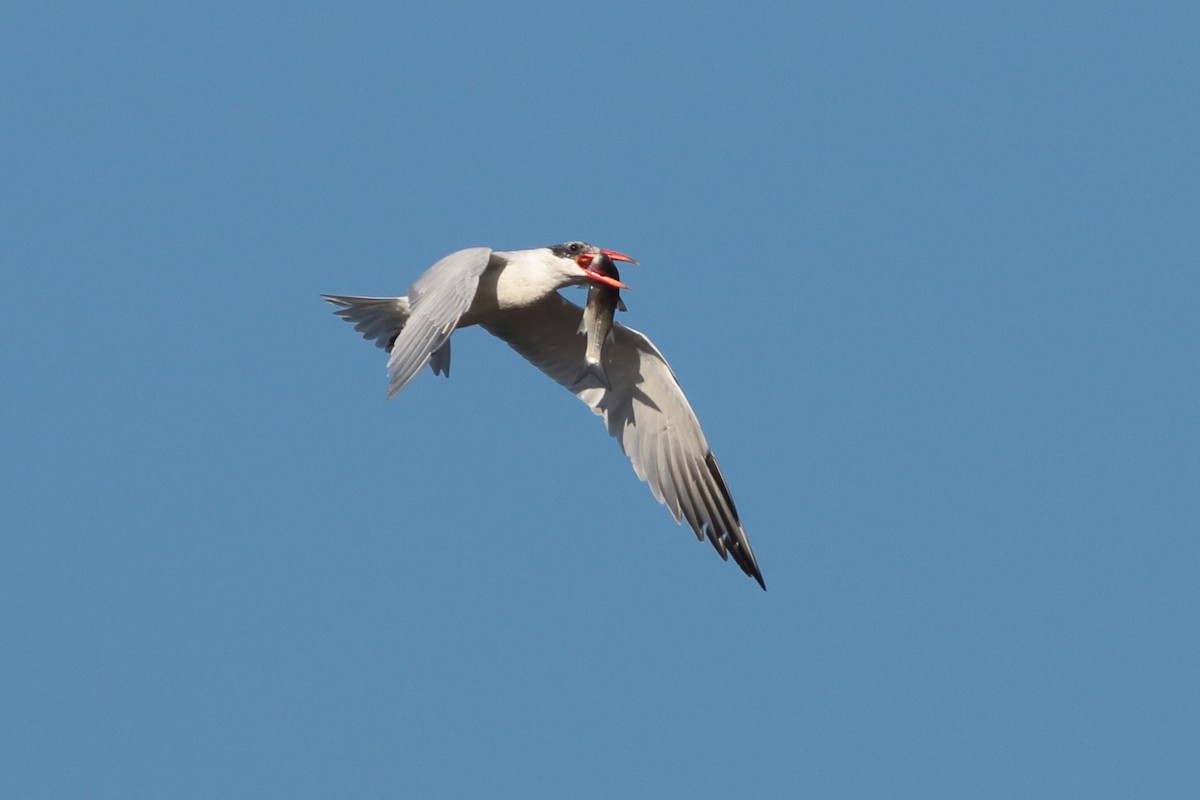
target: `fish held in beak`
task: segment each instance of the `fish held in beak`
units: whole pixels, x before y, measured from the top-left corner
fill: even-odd
[[[579,383],[589,376],[594,378],[607,389],[612,390],[611,381],[603,365],[601,356],[604,343],[609,339],[613,325],[615,310],[626,310],[618,287],[625,287],[620,281],[618,271],[607,251],[602,252],[590,265],[590,269],[599,276],[589,289],[587,302],[582,317],[579,332],[587,337],[585,349],[585,365],[575,383]]]

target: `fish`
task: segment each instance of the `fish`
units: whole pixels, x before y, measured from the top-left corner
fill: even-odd
[[[578,333],[586,334],[585,365],[575,382],[579,383],[589,376],[595,377],[607,390],[613,387],[601,360],[603,344],[610,338],[615,310],[626,311],[626,307],[620,296],[620,288],[598,282],[591,284]],[[592,261],[591,269],[619,281],[619,273],[613,260],[603,253]]]

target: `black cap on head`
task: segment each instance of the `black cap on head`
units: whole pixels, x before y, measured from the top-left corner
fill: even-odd
[[[574,258],[584,253],[593,253],[599,251],[596,247],[587,243],[578,241],[573,241],[560,244],[554,245],[549,248],[555,255],[564,258]]]

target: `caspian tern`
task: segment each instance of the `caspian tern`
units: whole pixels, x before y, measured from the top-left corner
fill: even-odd
[[[605,421],[606,427],[632,462],[635,473],[678,520],[686,519],[700,541],[707,537],[723,560],[729,556],[765,589],[764,581],[725,481],[693,411],[665,358],[644,334],[615,322],[601,355],[612,387],[581,371],[585,363],[585,337],[579,334],[582,308],[561,296],[557,289],[594,282],[627,289],[619,280],[590,267],[599,255],[636,264],[629,256],[581,242],[567,243],[512,252],[473,247],[448,254],[422,274],[403,297],[322,296],[365,337],[389,353],[389,399],[401,391],[428,363],[437,374],[449,375],[451,334],[458,328],[479,324],[575,395]]]

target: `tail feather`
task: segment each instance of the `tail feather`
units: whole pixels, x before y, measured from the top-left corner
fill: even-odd
[[[339,308],[333,313],[354,325],[355,329],[366,339],[375,343],[377,347],[389,352],[408,319],[410,314],[408,298],[404,297],[375,297],[328,295],[322,294],[323,299]]]

